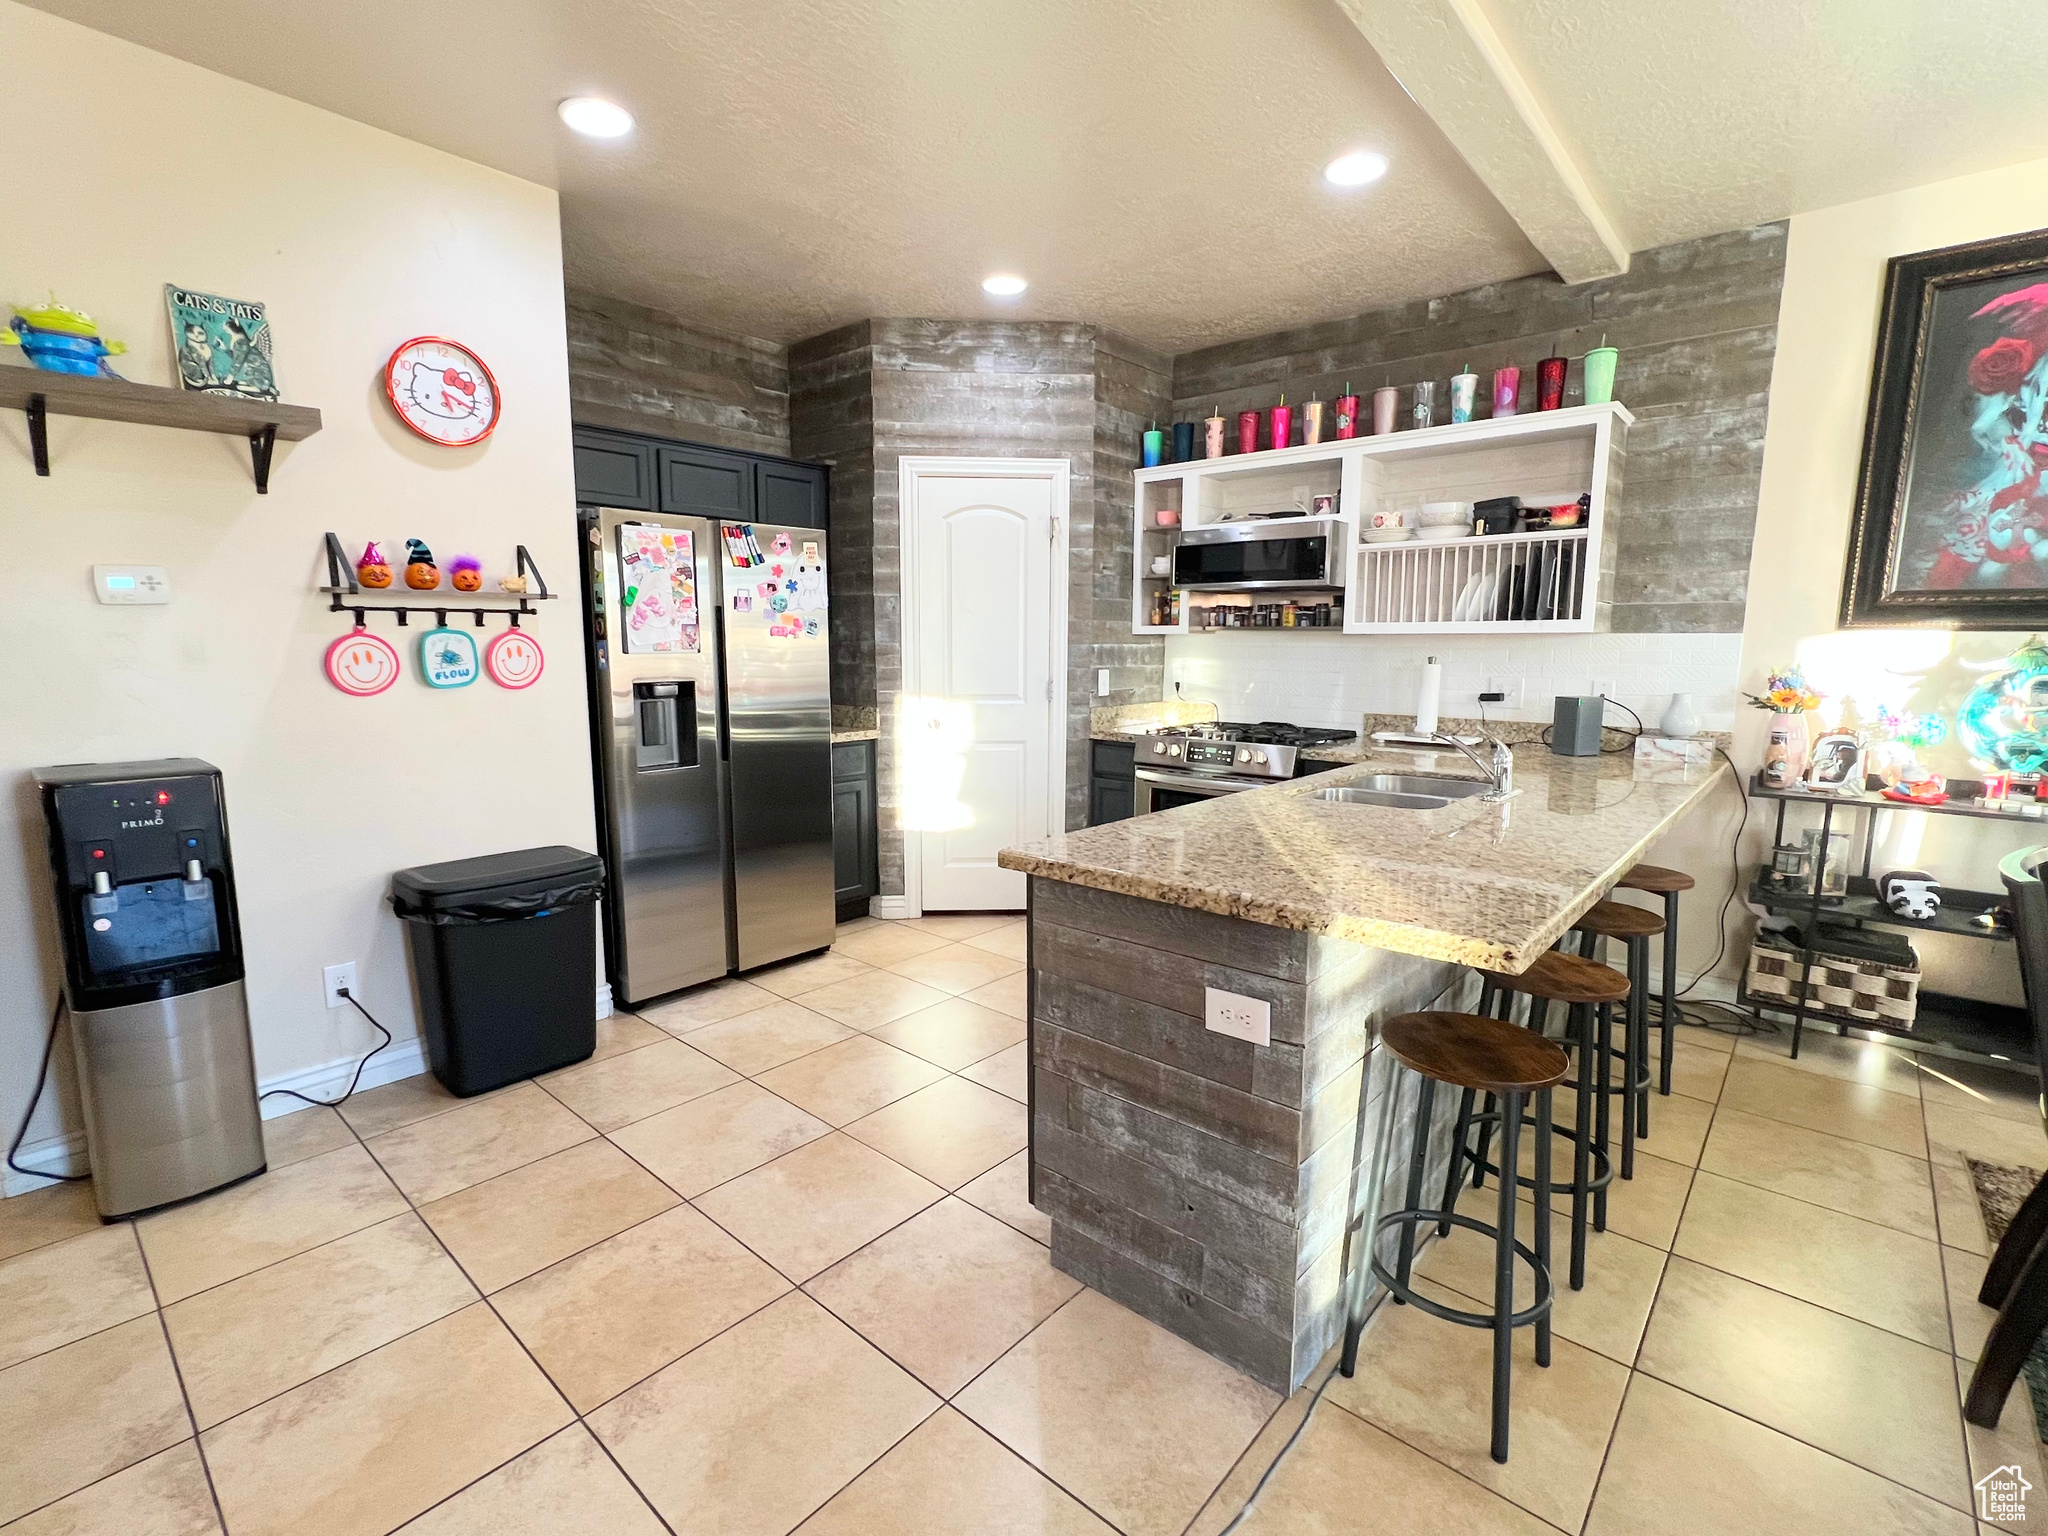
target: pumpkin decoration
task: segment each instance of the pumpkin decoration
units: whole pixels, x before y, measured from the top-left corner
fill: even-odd
[[[450,562],[451,584],[455,590],[463,592],[475,592],[481,589],[481,564],[475,557],[460,554]]]
[[[420,539],[407,539],[408,560],[405,572],[405,580],[408,587],[417,590],[432,590],[439,586],[440,574],[430,550]]]
[[[392,571],[374,540],[368,543],[356,566],[357,582],[362,587],[376,589],[388,588],[392,582]]]

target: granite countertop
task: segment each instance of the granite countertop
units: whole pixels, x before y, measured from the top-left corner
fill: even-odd
[[[1718,760],[1711,767],[1638,766],[1630,753],[1567,759],[1526,744],[1516,752],[1515,795],[1501,804],[1465,799],[1435,811],[1317,801],[1312,792],[1383,772],[1478,777],[1462,754],[1374,748],[1353,748],[1356,765],[1002,850],[999,865],[1037,876],[1422,956],[1511,972],[1524,970],[1639,859],[1652,841],[1704,798],[1726,773]]]

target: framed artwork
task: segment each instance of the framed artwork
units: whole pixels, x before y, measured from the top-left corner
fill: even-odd
[[[1845,627],[1882,625],[2004,630],[2048,626],[2048,331],[2048,230],[1893,258],[1888,265],[1840,620]]]

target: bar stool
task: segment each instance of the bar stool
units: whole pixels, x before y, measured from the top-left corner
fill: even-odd
[[[1582,935],[1581,954],[1590,959],[1598,939],[1619,939],[1625,946],[1626,972],[1631,988],[1626,1027],[1624,1053],[1626,1060],[1622,1098],[1622,1178],[1633,1177],[1634,1142],[1649,1135],[1649,1102],[1651,1078],[1648,1062],[1647,960],[1649,939],[1666,931],[1664,920],[1656,914],[1631,905],[1602,900],[1582,914],[1574,926]]]
[[[1539,1035],[1497,1020],[1464,1013],[1422,1012],[1396,1016],[1382,1028],[1381,1044],[1418,1082],[1406,1208],[1381,1216],[1378,1205],[1391,1149],[1401,1078],[1391,1075],[1382,1103],[1377,1147],[1368,1177],[1367,1210],[1347,1228],[1347,1243],[1359,1236],[1348,1278],[1346,1333],[1339,1369],[1349,1378],[1355,1371],[1369,1274],[1397,1300],[1444,1320],[1494,1332],[1491,1459],[1504,1464],[1508,1459],[1513,1328],[1535,1325],[1537,1365],[1547,1367],[1551,1358],[1550,1316],[1553,1298],[1549,1267],[1549,1207],[1552,1088],[1565,1077],[1568,1063],[1563,1048]],[[1532,1247],[1516,1240],[1516,1182],[1502,1179],[1497,1223],[1420,1205],[1437,1084],[1496,1095],[1500,1102],[1503,1165],[1514,1167],[1526,1100],[1534,1096],[1536,1128],[1536,1208]],[[1464,1227],[1495,1239],[1494,1306],[1489,1314],[1450,1308],[1413,1290],[1409,1280],[1418,1226],[1433,1222]],[[1514,1309],[1514,1261],[1518,1256],[1530,1265],[1536,1282],[1533,1304],[1518,1312]],[[1390,1273],[1378,1257],[1378,1234],[1396,1226],[1401,1234],[1397,1269]]]
[[[1549,1192],[1572,1196],[1569,1285],[1576,1290],[1584,1287],[1589,1206],[1592,1230],[1606,1231],[1607,1190],[1616,1174],[1608,1150],[1609,1064],[1611,1060],[1610,1005],[1629,998],[1629,981],[1610,967],[1556,950],[1543,953],[1526,971],[1515,975],[1483,971],[1479,1012],[1486,1016],[1496,1004],[1506,1014],[1516,993],[1530,998],[1530,1028],[1541,1034],[1550,1001],[1567,1005],[1565,1045],[1576,1052],[1576,1110],[1573,1126],[1553,1128],[1574,1142],[1571,1183],[1553,1183]],[[1487,1156],[1493,1123],[1499,1118],[1491,1103],[1476,1113],[1473,1092],[1462,1094],[1444,1204],[1452,1205],[1465,1168],[1470,1165],[1475,1189],[1483,1186],[1484,1175],[1514,1165],[1504,1160],[1498,1167]],[[1533,1189],[1535,1180],[1516,1171],[1517,1184]],[[1477,1150],[1470,1146],[1470,1129],[1476,1125],[1480,1134]]]
[[[1659,1095],[1668,1097],[1672,1090],[1675,1026],[1678,1017],[1675,988],[1677,974],[1678,918],[1680,893],[1695,887],[1696,881],[1683,871],[1640,863],[1617,881],[1617,888],[1635,890],[1662,896],[1665,920],[1660,1008],[1662,1034],[1659,1073]]]

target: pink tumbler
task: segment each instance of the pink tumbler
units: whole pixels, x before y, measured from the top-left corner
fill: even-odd
[[[1225,418],[1219,414],[1205,419],[1205,456],[1213,460],[1225,456]]]
[[[1256,453],[1259,427],[1260,412],[1253,409],[1239,412],[1237,417],[1238,433],[1238,451],[1242,454]]]
[[[1290,446],[1292,429],[1293,407],[1285,406],[1284,402],[1271,408],[1269,446],[1273,449],[1282,449]]]

